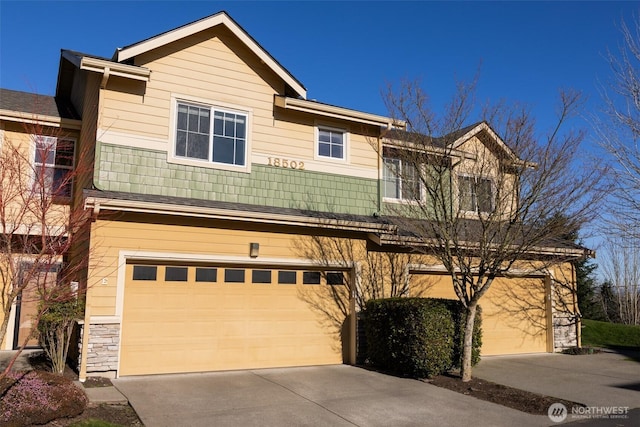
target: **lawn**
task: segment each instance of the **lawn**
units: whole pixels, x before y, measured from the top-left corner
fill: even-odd
[[[582,332],[582,345],[585,347],[600,347],[617,349],[640,350],[640,326],[625,325],[585,319],[581,320],[583,325]]]

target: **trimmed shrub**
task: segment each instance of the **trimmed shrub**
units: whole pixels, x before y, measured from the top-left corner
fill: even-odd
[[[400,375],[414,377],[429,377],[442,373],[452,365],[455,327],[453,317],[445,305],[433,300],[417,298],[391,298],[367,301],[364,318],[369,360],[377,367]]]
[[[455,326],[454,341],[454,346],[452,358],[453,363],[452,367],[460,368],[462,363],[462,356],[465,324],[466,318],[465,308],[461,302],[457,300],[443,299],[439,299],[433,298],[432,300],[438,301],[446,306],[453,316]],[[480,360],[480,354],[482,342],[482,324],[481,307],[478,306],[474,323],[474,331],[472,341],[473,348],[472,351],[472,365],[475,366]]]
[[[10,372],[0,383],[0,425],[10,427],[18,427],[36,424],[43,424],[56,419],[66,417],[72,417],[80,414],[85,410],[87,403],[86,395],[67,378],[43,371],[30,371],[28,372]]]
[[[400,375],[420,378],[434,376],[461,365],[461,358],[465,315],[463,306],[459,301],[433,298],[392,298],[368,301],[362,314],[367,344],[367,357],[370,363],[379,368]],[[480,358],[481,336],[481,317],[478,309],[474,329],[472,363],[476,364]]]

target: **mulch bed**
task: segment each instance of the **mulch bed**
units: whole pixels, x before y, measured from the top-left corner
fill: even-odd
[[[561,403],[569,408],[573,406],[585,406],[582,404],[578,403],[525,391],[475,378],[468,382],[462,382],[459,376],[452,374],[440,375],[426,381],[436,386],[444,388],[480,399],[498,404],[524,412],[537,415],[546,415],[550,406],[555,403]]]

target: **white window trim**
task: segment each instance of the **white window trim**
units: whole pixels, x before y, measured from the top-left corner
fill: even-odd
[[[384,157],[383,155],[381,163],[382,167],[381,174],[382,189],[383,197],[383,201],[389,203],[407,204],[411,204],[416,205],[425,200],[426,196],[426,191],[422,182],[419,182],[420,190],[420,200],[416,200],[412,198],[402,198],[390,197],[385,194],[386,182],[384,178],[385,163],[385,159],[389,158],[393,159],[393,157]],[[402,180],[401,176],[395,178],[399,179],[398,178]],[[402,188],[400,192],[402,196]],[[402,159],[397,159],[400,160],[402,163]],[[418,172],[422,173],[423,171]]]
[[[213,101],[197,97],[184,95],[172,94],[171,99],[171,104],[169,132],[169,141],[167,155],[167,161],[168,163],[212,169],[223,170],[247,173],[251,173],[251,165],[252,161],[251,154],[252,141],[251,141],[253,117],[253,110],[246,107],[224,102]],[[177,106],[179,102],[211,108],[211,117],[213,127],[213,113],[216,110],[237,114],[245,115],[247,120],[246,127],[245,152],[245,165],[235,165],[204,160],[192,159],[175,155],[176,143],[177,113]],[[212,126],[210,131],[213,132]]]
[[[482,175],[477,175],[466,173],[457,173],[456,183],[458,210],[462,213],[466,215],[488,215],[492,213],[496,208],[495,191],[495,185],[494,181],[491,177]],[[464,210],[460,205],[461,192],[460,183],[460,178],[473,178],[477,182],[478,179],[484,180],[488,180],[491,184],[491,206],[492,210],[490,212],[474,210]],[[476,209],[477,207],[477,199],[476,201]]]
[[[348,164],[350,160],[349,150],[350,146],[349,130],[346,128],[337,127],[334,125],[328,125],[321,122],[316,122],[314,128],[314,160],[326,162],[333,162],[337,163]],[[324,130],[336,132],[341,132],[343,135],[343,158],[337,158],[325,156],[321,156],[319,153],[319,130]]]
[[[39,138],[46,140],[55,140],[56,148],[54,155],[54,165],[45,165],[46,167],[57,168],[55,164],[55,156],[57,153],[57,144],[59,140],[73,142],[74,149],[73,153],[72,166],[58,166],[58,168],[70,170],[72,174],[76,167],[75,159],[76,161],[77,139],[72,137],[64,137],[50,136],[38,134],[31,134],[30,137],[31,144],[30,145],[30,156],[32,164],[32,171],[33,175],[30,177],[31,181],[28,186],[33,189],[37,179],[35,175],[41,166],[41,165],[36,162],[37,143]],[[72,198],[75,184],[75,180],[73,176],[71,180],[70,194],[67,196],[55,196],[53,197],[68,198]]]

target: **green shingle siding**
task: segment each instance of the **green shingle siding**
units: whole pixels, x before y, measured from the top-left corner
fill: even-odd
[[[344,176],[311,171],[291,170],[252,163],[251,174],[167,163],[165,152],[98,143],[96,179],[98,188],[108,191],[119,191],[233,202],[280,207],[310,209],[362,215],[370,215],[378,210],[378,180]]]

